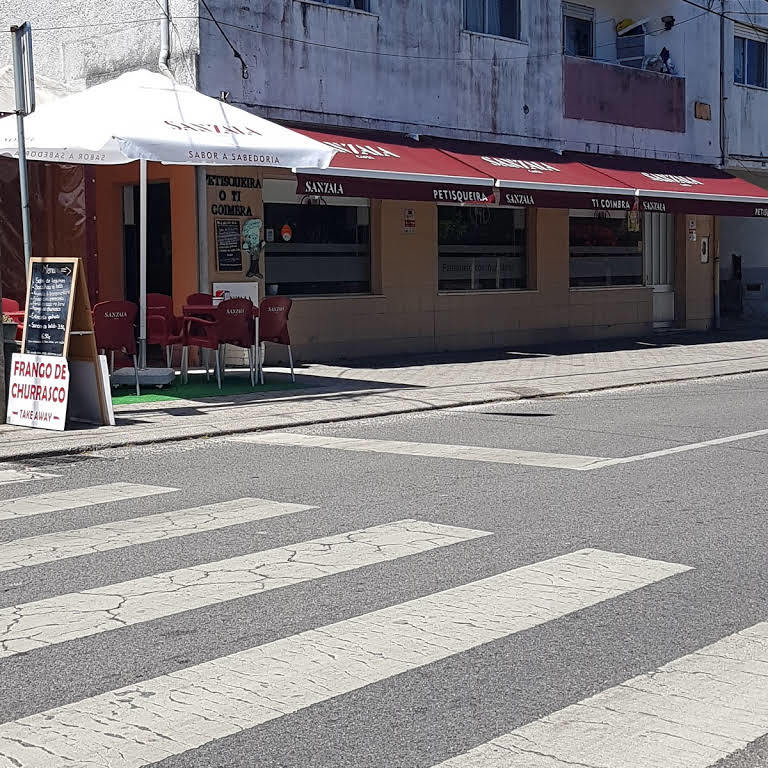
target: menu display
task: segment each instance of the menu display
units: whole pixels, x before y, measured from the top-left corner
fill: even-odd
[[[63,356],[66,352],[67,333],[72,302],[76,262],[60,260],[54,263],[42,261],[33,261],[30,266],[29,293],[26,312],[26,322],[23,354],[33,354]]]
[[[216,219],[216,245],[217,267],[218,271],[223,272],[232,271],[241,272],[243,268],[243,261],[241,245],[241,231],[239,219]]]

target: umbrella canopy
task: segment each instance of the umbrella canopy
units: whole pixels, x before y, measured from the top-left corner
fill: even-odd
[[[69,87],[68,85],[46,77],[38,75],[35,79],[35,95],[37,104],[41,105],[74,93],[77,89]],[[14,72],[11,64],[0,68],[0,113],[12,113],[16,110]]]
[[[334,153],[328,146],[276,124],[179,84],[160,74],[140,70],[124,74],[105,83],[43,105],[25,119],[26,153],[28,159],[53,162],[112,165],[144,160],[172,164],[327,168]],[[0,119],[0,154],[18,156],[15,118]]]

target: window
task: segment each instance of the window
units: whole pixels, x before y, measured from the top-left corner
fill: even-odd
[[[567,55],[592,58],[595,54],[594,45],[594,8],[570,3],[563,3],[563,35],[564,53]]]
[[[527,288],[527,233],[525,209],[488,208],[479,206],[438,206],[439,233],[439,290],[521,290]]]
[[[734,36],[734,79],[735,83],[764,87],[768,87],[768,44],[764,41],[742,36]]]
[[[520,0],[465,0],[464,15],[464,28],[470,31],[516,39],[520,38]]]
[[[370,11],[369,4],[369,0],[314,0],[316,2],[343,7],[366,11]]]
[[[265,282],[268,293],[297,296],[354,293],[369,293],[371,289],[370,229],[370,209],[365,205],[340,204],[335,200],[332,204],[264,203],[265,235],[267,241],[265,257]]]
[[[605,287],[635,285],[643,285],[643,255],[640,216],[638,212],[612,211],[570,210],[570,287]]]

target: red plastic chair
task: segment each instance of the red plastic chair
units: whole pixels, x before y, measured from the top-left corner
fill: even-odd
[[[183,323],[182,319],[174,315],[172,298],[164,294],[151,293],[147,295],[147,343],[161,345],[166,351],[167,367],[172,366],[173,347],[177,344],[183,344]]]
[[[292,304],[292,299],[285,297],[266,297],[260,302],[259,323],[259,339],[261,350],[261,361],[262,367],[265,355],[265,342],[269,342],[287,346],[291,371],[291,379],[295,382],[294,368],[288,324],[288,318]]]
[[[215,366],[218,388],[221,389],[220,346],[217,320],[209,320],[201,317],[187,316],[184,320],[184,326],[182,332],[183,338],[182,363],[183,379],[185,384],[188,380],[189,347],[193,346],[203,350],[213,350],[215,354]],[[206,362],[206,378],[208,378],[208,368]]]
[[[254,317],[254,306],[251,300],[246,298],[237,298],[221,301],[217,308],[217,332],[221,349],[222,360],[224,358],[227,344],[248,349],[251,384],[255,386],[255,375],[256,343]],[[225,370],[225,364],[221,367]]]
[[[189,305],[201,305],[208,306],[213,304],[213,296],[208,293],[193,293],[188,296],[186,302]]]
[[[1,310],[3,314],[9,315],[12,319],[16,321],[17,327],[16,336],[16,340],[20,341],[23,335],[24,319],[25,313],[21,310],[19,301],[4,297],[1,303]]]
[[[136,304],[126,301],[107,301],[96,304],[93,309],[93,317],[96,345],[99,350],[111,352],[111,371],[114,371],[114,351],[121,351],[133,358],[136,381],[136,394],[140,396],[140,389],[137,359],[137,347],[134,327],[138,310]]]

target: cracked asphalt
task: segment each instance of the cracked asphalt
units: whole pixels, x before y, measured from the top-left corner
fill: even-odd
[[[298,653],[300,635],[380,611],[582,550],[599,550],[687,567],[679,572],[505,636],[498,636],[400,673],[384,648],[381,664],[393,673],[375,677],[355,667],[361,687],[292,666],[297,684],[315,684],[309,706],[283,708],[264,696],[258,706],[277,711],[254,728],[229,730],[191,750],[150,763],[171,768],[430,768],[768,620],[768,565],[766,525],[768,435],[752,439],[583,472],[544,467],[212,439],[104,451],[67,460],[52,458],[31,464],[51,476],[0,486],[0,605],[0,745],[3,725],[63,706],[69,714],[51,723],[76,751],[76,703],[126,688],[136,702],[162,676],[171,700],[183,688],[185,670],[272,643]],[[768,428],[768,374],[751,375],[331,424],[290,430],[308,435],[460,445],[615,458],[633,456]],[[3,500],[114,483],[130,483],[179,489],[136,498],[120,498],[59,511],[2,517]],[[768,764],[768,738],[760,736],[721,761],[686,763],[684,746],[670,753],[669,765],[762,768]],[[250,707],[262,682],[256,654],[238,673],[244,700],[232,702],[233,722]],[[199,682],[194,712],[207,717],[205,683]],[[746,671],[744,703],[759,723]],[[48,765],[111,765],[50,757]],[[607,571],[595,587],[626,579]],[[117,717],[103,726],[119,733],[123,721]],[[531,599],[531,613],[549,604]],[[626,768],[645,765],[628,755]],[[177,514],[195,508],[192,518]]]

